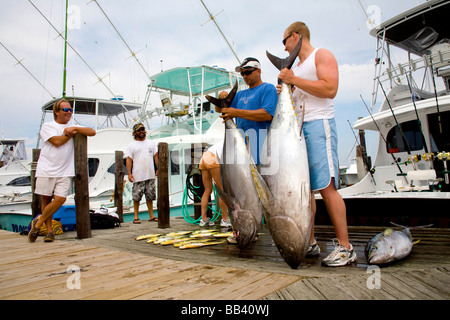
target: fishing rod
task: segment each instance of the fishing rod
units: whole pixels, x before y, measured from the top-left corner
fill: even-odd
[[[386,145],[388,144],[387,141],[372,114],[366,103],[361,95],[360,96],[360,97],[365,107],[372,119],[372,120],[377,128],[379,133]],[[406,178],[406,177],[393,153],[389,153],[393,159],[400,173],[404,178],[407,184],[408,182]]]
[[[377,78],[378,82],[383,93],[385,97],[387,103],[391,112],[396,123],[397,128],[398,128],[403,139],[405,143],[406,150],[409,156],[411,156],[411,152],[409,144],[405,136],[403,131],[398,122],[392,107],[385,91],[379,78],[378,76]]]
[[[375,185],[377,185],[376,184],[375,180],[373,176],[373,172],[370,167],[369,169],[369,164],[368,164],[366,156],[362,156],[362,161],[363,159],[364,166],[367,172],[369,172],[372,178]],[[349,120],[347,120],[347,121],[349,125],[356,142],[360,150],[361,151],[362,151],[362,147],[356,135],[353,130],[353,129]]]
[[[418,111],[416,105],[413,90],[412,92],[412,88],[410,80],[407,73],[405,73],[406,78],[410,93],[411,93],[411,99],[413,103],[414,108],[416,115],[419,128],[421,134],[422,140],[424,147],[425,153],[428,154],[428,149],[427,144],[424,137],[423,132],[421,121],[419,117]]]
[[[436,104],[437,109],[438,121],[440,133],[441,135],[443,134],[442,127],[440,110],[438,100],[436,85],[434,75],[434,68],[431,56],[430,57],[430,63],[431,75],[434,89]],[[424,60],[426,63],[427,65],[428,59],[426,55],[425,54],[424,56]]]
[[[66,0],[65,20],[65,30],[64,41],[65,39],[64,45],[64,49],[63,76],[63,85],[62,98],[65,99],[66,97],[66,87],[67,67],[67,33],[68,9],[68,0]]]

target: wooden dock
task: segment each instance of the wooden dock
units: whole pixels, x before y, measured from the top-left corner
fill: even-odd
[[[421,229],[412,231],[413,239],[421,239],[407,259],[375,271],[368,268],[363,251],[366,242],[384,227],[349,227],[350,238],[358,254],[357,264],[340,268],[326,268],[320,266],[320,262],[332,249],[333,228],[326,226],[317,226],[316,234],[322,252],[319,258],[307,258],[297,270],[292,270],[282,259],[273,243],[268,230],[264,230],[260,238],[242,253],[236,245],[226,244],[195,249],[181,250],[171,246],[161,246],[133,240],[140,235],[150,233],[166,233],[176,231],[198,229],[198,226],[188,224],[183,220],[171,218],[171,229],[157,229],[157,223],[145,221],[140,225],[125,222],[121,227],[104,230],[92,230],[93,238],[76,240],[76,232],[69,232],[57,237],[54,243],[43,243],[42,236],[34,243],[28,243],[27,237],[0,230],[0,300],[27,299],[107,299],[222,300],[289,300],[308,299],[321,300],[350,299],[365,300],[394,299],[403,300],[418,299],[433,300],[450,299],[450,229]],[[371,285],[373,276],[379,276],[379,284]]]

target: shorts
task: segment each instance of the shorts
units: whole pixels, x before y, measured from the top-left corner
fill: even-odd
[[[46,177],[37,177],[36,180],[35,193],[40,195],[47,196],[57,196],[65,198],[70,194],[70,190],[71,178],[69,177],[58,177],[54,178]]]
[[[199,168],[201,170],[208,170],[221,167],[220,166],[220,165],[217,158],[214,153],[208,151],[204,153],[200,161]]]
[[[151,201],[156,200],[156,194],[155,179],[151,179],[147,180],[133,183],[132,191],[132,195],[133,201],[137,202],[141,202],[142,197],[144,193],[147,201]]]
[[[310,174],[311,191],[316,191],[324,189],[329,186],[333,177],[336,190],[338,187],[339,169],[337,148],[338,140],[337,136],[336,123],[334,118],[330,119],[322,119],[303,123],[303,131],[307,148]]]

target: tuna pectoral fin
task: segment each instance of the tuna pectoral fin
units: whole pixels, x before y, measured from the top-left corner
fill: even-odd
[[[226,193],[220,188],[216,185],[215,186],[216,190],[219,194],[219,196],[225,203],[230,209],[234,209],[234,202],[231,196]]]
[[[256,168],[254,164],[250,164],[252,176],[258,195],[263,206],[265,210],[265,211],[269,212],[269,210],[273,201],[272,193],[270,191],[267,185]]]

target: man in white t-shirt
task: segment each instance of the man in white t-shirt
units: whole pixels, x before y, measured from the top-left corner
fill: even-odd
[[[128,180],[133,183],[132,191],[134,207],[134,219],[133,223],[138,224],[140,223],[139,215],[139,205],[144,193],[150,218],[150,221],[158,221],[153,212],[153,200],[156,200],[156,186],[155,182],[156,178],[155,165],[157,166],[157,148],[154,142],[146,138],[146,131],[145,127],[141,122],[133,126],[133,134],[135,141],[128,146],[125,154],[126,158],[126,166],[128,173]]]
[[[44,142],[37,165],[36,174],[36,184],[35,193],[41,195],[42,200],[40,217],[32,221],[31,229],[28,235],[29,242],[34,242],[37,238],[41,226],[45,223],[48,233],[44,239],[45,243],[54,241],[54,234],[52,230],[52,219],[53,215],[64,203],[70,191],[70,179],[75,176],[74,159],[74,145],[72,137],[78,133],[88,136],[94,136],[96,133],[94,129],[88,127],[72,126],[68,124],[72,116],[73,109],[68,100],[62,99],[53,104],[53,109],[54,121],[43,124],[40,131],[40,137]]]

